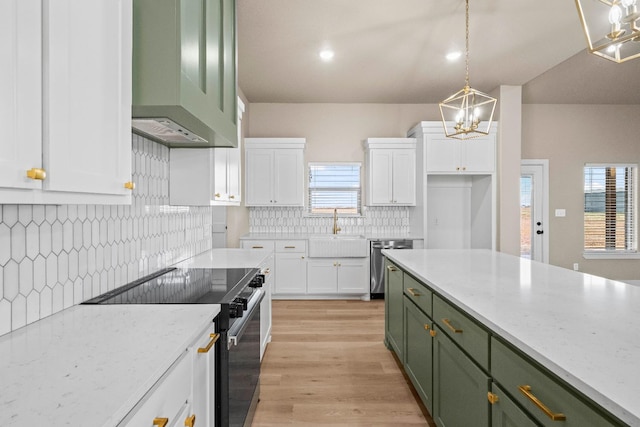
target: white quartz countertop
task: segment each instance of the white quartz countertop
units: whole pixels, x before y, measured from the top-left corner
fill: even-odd
[[[487,250],[385,250],[383,254],[496,333],[543,365],[623,421],[633,426],[640,426],[640,287],[631,285]]]
[[[78,305],[0,337],[0,426],[115,426],[208,325],[219,312],[219,305],[114,305],[106,306]]]
[[[270,254],[270,251],[266,250],[224,248],[219,249],[211,249],[174,265],[174,267],[181,268],[250,268],[259,267]]]
[[[311,233],[248,233],[239,238],[242,240],[306,240],[319,234]],[[422,235],[412,234],[391,235],[384,233],[367,233],[363,235],[365,239],[372,240],[420,240],[424,238]],[[338,235],[348,235],[345,233],[341,233]]]

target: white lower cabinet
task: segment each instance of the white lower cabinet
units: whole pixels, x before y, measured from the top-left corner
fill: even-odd
[[[215,347],[218,337],[214,332],[214,323],[211,323],[199,336],[192,346],[186,349],[180,356],[145,395],[142,399],[118,425],[125,427],[156,426],[166,427],[183,426],[213,427],[215,422]]]
[[[261,274],[265,274],[265,281],[263,284],[264,297],[260,306],[260,341],[261,345],[260,350],[260,359],[262,360],[265,351],[268,344],[271,340],[272,313],[271,309],[272,303],[272,292],[274,284],[274,257],[273,254],[266,259],[260,267]]]
[[[331,259],[327,258],[313,259],[308,260],[307,290],[309,294],[359,294],[368,292],[368,265],[367,258],[345,258]]]
[[[304,254],[296,253],[276,253],[275,257],[276,267],[278,271],[277,280],[273,293],[277,295],[280,294],[306,294],[307,290],[307,261]]]

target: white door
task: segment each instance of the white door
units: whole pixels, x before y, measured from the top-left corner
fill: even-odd
[[[367,201],[371,205],[388,205],[392,203],[393,193],[392,189],[393,179],[392,171],[393,163],[393,150],[387,149],[375,149],[370,151],[371,160],[370,171],[370,184],[371,188],[369,193],[372,199]]]
[[[0,187],[25,188],[41,188],[41,181],[27,178],[26,171],[33,168],[42,168],[42,101],[41,86],[42,76],[41,33],[41,0],[8,0],[0,2],[0,53],[3,59],[0,63],[0,127],[2,131],[0,142]]]
[[[523,160],[521,166],[520,191],[520,225],[521,257],[547,263],[549,258],[548,249],[548,160]]]
[[[274,152],[274,186],[273,203],[277,205],[296,206],[303,206],[304,202],[304,191],[302,150],[294,149],[276,149]]]
[[[393,200],[394,204],[407,205],[415,205],[416,201],[416,172],[415,174],[416,163],[415,150],[396,150],[393,154],[393,175],[392,179],[393,187]]]
[[[343,259],[338,261],[338,292],[343,293],[369,293],[369,284],[367,271],[369,266],[366,258],[357,258],[355,259]]]
[[[51,190],[122,195],[130,193],[123,185],[131,179],[131,101],[132,3],[125,0],[70,0],[62,2],[50,0],[43,2],[43,24],[46,31],[43,37],[43,61],[44,69],[43,90],[44,134],[43,155],[47,178],[44,182],[45,188]]]
[[[228,184],[228,170],[227,172],[228,155],[229,149],[225,148],[214,148],[214,169],[213,173],[214,179],[214,189],[213,200],[218,201],[229,201]]]
[[[316,259],[314,260],[310,260],[307,265],[307,285],[308,293],[333,293],[337,292],[337,261],[330,259]]]
[[[273,175],[273,150],[269,149],[251,149],[246,151],[245,170],[245,202],[247,206],[265,206],[272,205],[273,195],[272,197]]]

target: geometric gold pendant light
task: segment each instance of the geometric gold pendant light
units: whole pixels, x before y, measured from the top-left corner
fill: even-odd
[[[640,57],[640,13],[638,9],[639,0],[575,0],[576,5],[580,19],[587,41],[589,51],[594,54],[618,63]]]
[[[466,75],[465,86],[460,90],[443,101],[439,104],[441,116],[446,136],[452,138],[463,140],[481,136],[488,135],[493,117],[497,99],[470,87],[469,80],[469,0],[466,0],[465,20],[466,38]]]

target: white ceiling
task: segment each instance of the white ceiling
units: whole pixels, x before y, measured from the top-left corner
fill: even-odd
[[[464,56],[454,63],[445,60],[445,54],[454,49],[464,51],[464,0],[238,0],[238,83],[249,102],[332,103],[436,103],[463,87],[465,71]],[[501,85],[521,85],[533,81],[523,89],[524,102],[570,103],[571,102],[638,104],[640,59],[624,64],[615,64],[585,53],[586,44],[573,0],[470,0],[470,83],[473,88],[489,93]],[[317,53],[324,47],[330,47],[336,52],[333,61],[323,64]],[[598,86],[585,94],[584,83]],[[629,78],[622,84],[619,71]]]

